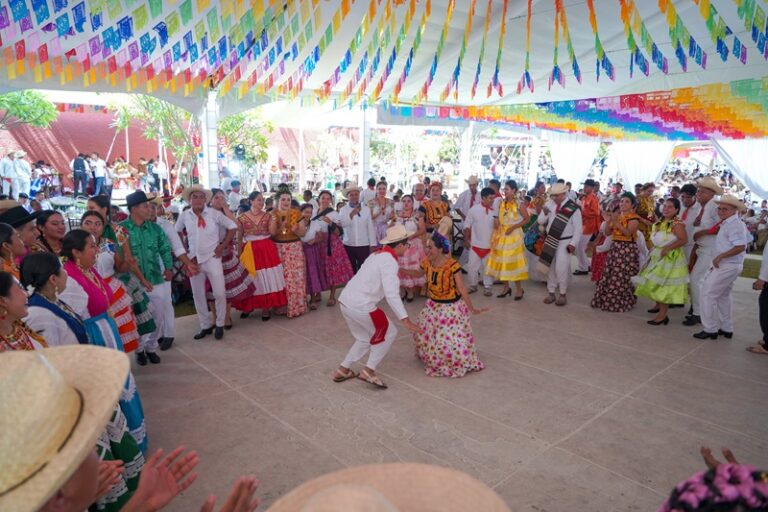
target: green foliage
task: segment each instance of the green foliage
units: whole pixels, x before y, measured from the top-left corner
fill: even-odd
[[[20,91],[0,95],[0,112],[2,112],[2,117],[0,117],[0,129],[10,129],[8,128],[15,125],[28,124],[35,127],[47,128],[51,122],[56,120],[58,113],[53,103],[46,99],[44,95],[36,91]]]
[[[455,129],[450,135],[446,135],[441,140],[440,146],[437,153],[437,156],[440,161],[445,161],[454,163],[458,162],[460,154],[461,134]]]
[[[245,147],[245,166],[251,166],[257,163],[265,163],[268,158],[268,135],[273,129],[271,123],[262,121],[257,108],[248,111],[228,116],[219,122],[218,129],[218,135],[226,140],[227,145],[225,149],[233,152],[235,147],[241,144]]]
[[[172,153],[179,166],[183,163],[193,163],[196,159],[194,146],[192,142],[192,134],[200,131],[200,123],[197,117],[175,105],[154,97],[143,95],[132,95],[130,104],[111,107],[115,114],[115,119],[111,125],[118,130],[125,130],[133,119],[141,122],[143,126],[143,136],[148,140],[158,141]]]

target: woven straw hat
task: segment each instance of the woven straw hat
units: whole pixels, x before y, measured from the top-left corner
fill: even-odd
[[[428,512],[454,512],[472,510],[487,512],[509,512],[509,508],[496,493],[481,482],[464,473],[455,470],[437,466],[409,463],[394,463],[354,467],[327,474],[303,484],[284,496],[269,508],[268,512],[327,512],[339,510],[350,510],[372,512],[409,511]]]
[[[347,198],[349,193],[353,191],[357,191],[360,192],[363,190],[362,187],[358,186],[352,186],[345,188],[341,191],[342,197]]]
[[[212,193],[209,189],[205,189],[202,185],[196,184],[186,188],[182,193],[182,197],[185,202],[189,203],[189,198],[192,193],[197,192],[203,192],[206,198],[204,202],[209,203],[212,197]]]
[[[719,195],[723,194],[724,190],[722,188],[715,179],[710,176],[705,176],[696,183],[698,187],[702,188],[706,188],[714,192],[715,194]]]
[[[21,351],[2,354],[0,362],[0,430],[3,434],[0,438],[0,510],[20,512],[38,510],[72,475],[89,453],[94,452],[96,442],[115,408],[129,370],[129,361],[124,353],[102,347],[74,345],[31,351]]]
[[[393,226],[386,229],[386,237],[378,243],[382,245],[386,245],[390,244],[407,239],[410,235],[414,234],[412,232],[408,232],[404,226],[400,224],[397,224]]]
[[[566,185],[561,183],[556,183],[551,186],[549,191],[549,195],[554,195],[567,193],[568,189]]]
[[[721,196],[720,200],[714,201],[718,204],[724,204],[729,205],[735,207],[738,211],[742,211],[747,209],[746,205],[736,197],[730,194],[726,194]]]
[[[465,182],[470,185],[475,185],[479,184],[479,179],[476,175],[471,175],[467,180],[466,178]]]

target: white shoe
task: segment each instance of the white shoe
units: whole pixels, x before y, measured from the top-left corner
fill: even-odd
[[[484,291],[483,295],[489,297],[487,296],[492,296],[492,290],[489,288],[485,288]]]
[[[478,287],[476,286],[470,286],[467,293],[472,294],[478,291]]]

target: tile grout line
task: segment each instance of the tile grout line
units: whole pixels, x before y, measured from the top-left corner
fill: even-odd
[[[561,444],[583,430],[613,409],[620,403],[631,397],[631,395],[673,367],[684,358],[696,351],[701,349],[703,345],[695,347],[685,354],[628,392],[622,395],[591,418],[586,421],[570,433],[550,445],[559,449]],[[514,472],[496,485],[499,486],[509,480]],[[594,464],[592,460],[584,457],[582,458]],[[623,475],[625,478],[629,478]]]
[[[314,447],[330,456],[343,467],[346,465],[331,452],[330,452],[300,431],[291,425],[270,412],[251,398],[244,394],[240,388],[234,388],[217,374],[181,349],[180,350],[184,355],[224,384],[226,387],[235,392],[265,414],[307,441]]]
[[[768,387],[768,382],[761,381],[747,377],[743,377],[737,374],[728,372],[714,368],[704,366],[700,364],[684,361],[682,361],[684,364],[698,368],[734,378],[748,383],[756,384],[761,386]]]

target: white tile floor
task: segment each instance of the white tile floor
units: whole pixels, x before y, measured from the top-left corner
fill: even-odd
[[[491,485],[514,510],[585,510],[638,511],[655,510],[675,483],[703,467],[698,454],[699,445],[730,446],[742,461],[768,467],[768,357],[750,355],[743,349],[759,337],[756,293],[749,290],[749,281],[740,279],[734,297],[736,332],[735,339],[701,342],[690,337],[695,330],[681,325],[683,309],[673,310],[670,326],[646,326],[648,303],[641,301],[633,312],[625,314],[602,313],[588,307],[593,288],[587,277],[575,277],[566,308],[542,304],[544,288],[528,282],[523,302],[472,295],[476,303],[492,310],[472,320],[485,371],[457,380],[426,378],[408,336],[402,333],[378,371],[391,388],[381,392],[357,380],[335,385],[328,377],[348,348],[350,338],[338,309],[322,307],[299,319],[274,318],[265,324],[258,318],[238,319],[223,340],[192,341],[196,317],[179,319],[177,341],[159,366],[134,367],[145,409],[151,446],[169,448],[182,443],[201,452],[200,478],[170,510],[193,510],[210,493],[224,496],[235,477],[247,473],[260,477],[261,510],[304,480],[350,465],[398,461],[433,463],[460,469]],[[422,304],[419,300],[407,306],[415,317]]]

